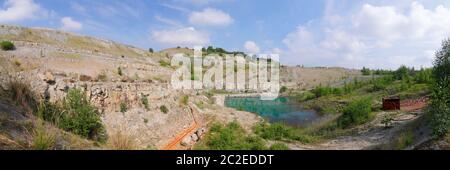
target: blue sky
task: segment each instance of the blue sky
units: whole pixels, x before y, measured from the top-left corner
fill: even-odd
[[[0,0],[0,23],[33,27],[49,27],[112,40],[146,49],[151,47],[158,50],[178,46],[210,45],[252,53],[280,53],[283,64],[314,66],[339,66],[353,68],[369,67],[374,68],[395,68],[403,64],[418,67],[431,65],[433,54],[444,38],[450,36],[450,2],[443,0],[377,0],[281,0],[277,1],[271,0],[157,0],[151,1],[141,0]]]

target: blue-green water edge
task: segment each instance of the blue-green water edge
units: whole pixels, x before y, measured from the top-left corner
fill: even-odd
[[[307,110],[301,107],[300,103],[299,103],[294,100],[287,97],[280,97],[275,100],[262,100],[258,97],[225,97],[225,105],[228,107],[234,108],[238,110],[251,112],[256,113],[268,120],[272,123],[277,123],[281,122],[291,126],[298,127],[304,127],[320,119],[321,117],[316,111],[312,110]]]

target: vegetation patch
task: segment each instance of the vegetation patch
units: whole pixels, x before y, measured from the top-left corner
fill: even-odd
[[[343,113],[343,114],[338,120],[338,125],[341,127],[346,128],[351,126],[358,125],[368,122],[372,117],[373,119],[373,114],[371,114],[372,110],[371,111],[372,103],[372,99],[370,98],[364,98],[366,99],[362,99],[354,101],[344,108]]]
[[[161,105],[163,106],[160,106],[160,111],[165,114],[166,114],[170,111],[169,110],[165,105]]]
[[[217,123],[213,124],[203,143],[199,145],[196,149],[222,150],[264,150],[269,149],[265,145],[263,139],[257,136],[250,135],[246,133],[244,129],[236,122],[232,122],[226,125],[222,125]]]
[[[102,141],[106,138],[105,134],[105,130],[101,122],[100,114],[96,108],[88,101],[84,92],[78,89],[70,89],[64,101],[60,103],[53,104],[48,102],[41,103],[38,109],[37,114],[40,118],[53,123],[57,125],[62,129],[68,131],[86,138],[95,140]]]
[[[316,140],[313,137],[309,135],[300,133],[301,132],[297,129],[280,123],[270,124],[263,123],[256,125],[254,128],[255,134],[256,134],[261,137],[268,140],[285,140],[289,141],[289,140],[302,142],[303,143],[310,143]]]
[[[10,41],[4,41],[0,42],[0,48],[4,51],[8,51],[15,50],[15,45]]]

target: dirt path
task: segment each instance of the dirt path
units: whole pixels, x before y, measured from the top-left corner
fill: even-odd
[[[358,150],[378,148],[380,146],[391,143],[397,138],[399,134],[409,127],[413,123],[420,118],[422,118],[424,114],[422,110],[417,110],[410,112],[403,112],[399,114],[395,112],[383,112],[379,113],[375,119],[371,122],[367,124],[356,127],[355,130],[359,133],[352,135],[346,136],[342,136],[332,140],[327,141],[323,143],[312,145],[307,145],[296,143],[289,143],[288,147],[293,150]],[[429,129],[423,128],[415,129],[419,135],[417,135],[417,143],[423,142],[428,138],[430,133]],[[385,115],[389,115],[393,116],[393,120],[390,128],[386,128],[382,121]]]

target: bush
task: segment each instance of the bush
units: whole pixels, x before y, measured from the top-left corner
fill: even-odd
[[[180,104],[185,105],[187,105],[189,100],[189,96],[187,95],[183,95],[180,100]]]
[[[124,134],[120,132],[117,132],[115,133],[109,137],[108,144],[109,148],[116,150],[131,150],[136,149],[136,146],[134,141],[132,137],[128,135]]]
[[[49,150],[53,149],[56,142],[56,136],[54,132],[50,130],[48,130],[44,127],[43,122],[38,122],[38,123],[35,130],[34,129],[33,138],[33,149],[38,150]]]
[[[410,70],[405,66],[403,65],[394,72],[395,79],[400,80],[402,80],[408,77],[409,77]]]
[[[123,73],[121,67],[118,67],[118,71],[117,71],[119,76],[123,76]]]
[[[169,110],[165,105],[161,105],[163,106],[160,106],[160,111],[165,114],[166,114],[170,111]]]
[[[169,67],[171,64],[170,63],[163,60],[160,60],[159,63],[161,67]]]
[[[21,81],[13,80],[8,83],[9,90],[10,92],[9,94],[11,98],[16,104],[20,106],[28,112],[30,113],[34,113],[35,112],[38,105],[38,104],[35,93],[32,91],[30,85]]]
[[[370,97],[365,99],[357,100],[352,102],[346,107],[344,109],[343,114],[342,116],[338,118],[338,125],[343,128],[346,128],[355,125],[359,125],[365,123],[369,120],[370,120],[372,116],[371,113],[371,101]]]
[[[148,110],[149,108],[149,103],[147,97],[143,94],[141,94],[141,102],[144,107],[144,108]]]
[[[149,48],[149,52],[152,53],[154,53],[154,50],[151,48]]]
[[[95,139],[99,140],[103,139],[104,132],[104,128],[101,122],[100,115],[97,109],[88,101],[84,92],[78,89],[70,89],[63,103],[63,110],[64,114],[62,114],[59,123],[59,127],[65,130],[89,139]]]
[[[263,140],[257,136],[253,136],[246,134],[245,130],[236,122],[232,122],[225,126],[220,124],[215,124],[211,127],[210,132],[205,139],[206,149],[215,150],[263,150],[267,149]]]
[[[432,69],[423,69],[416,73],[416,74],[414,78],[414,80],[418,83],[431,84],[433,80],[432,79]]]
[[[434,137],[441,137],[447,135],[449,130],[450,122],[450,59],[449,61],[450,53],[450,39],[443,42],[442,49],[436,53],[436,58],[434,62],[434,68],[432,73],[434,81],[433,86],[433,92],[431,98],[431,104],[428,112],[431,116],[431,124],[433,131]]]
[[[120,112],[123,113],[127,112],[128,108],[127,104],[125,102],[121,102],[120,105]]]
[[[364,67],[363,68],[361,71],[363,75],[368,76],[366,75],[371,75],[372,73],[373,72],[369,69]]]
[[[283,86],[281,87],[279,92],[282,93],[284,93],[289,89],[285,86]]]
[[[315,94],[311,92],[307,91],[305,92],[296,94],[295,97],[295,98],[298,102],[302,102],[314,99],[315,98],[316,98]]]
[[[266,124],[262,123],[254,127],[255,134],[256,134],[263,138],[263,139],[272,140],[292,140],[299,141],[305,143],[309,143],[313,141],[311,137],[307,135],[303,135],[298,132],[293,128],[280,123],[268,124]]]
[[[7,51],[14,50],[15,48],[15,46],[12,42],[8,41],[2,41],[1,43],[0,41],[0,46],[2,50]]]
[[[404,149],[412,144],[413,144],[414,140],[414,133],[411,131],[406,131],[408,132],[403,132],[395,141],[395,149],[402,150],[400,149]]]

